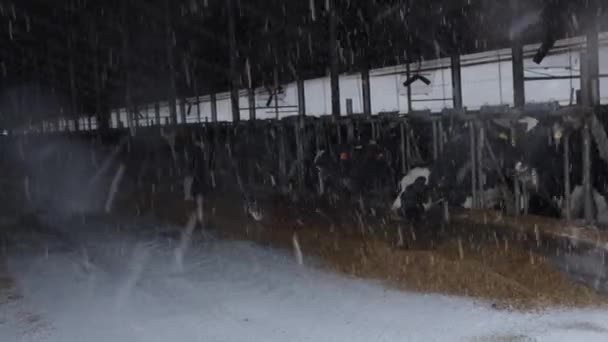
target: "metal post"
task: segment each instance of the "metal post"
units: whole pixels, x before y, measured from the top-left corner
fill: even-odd
[[[171,124],[175,125],[177,122],[177,111],[176,107],[177,103],[176,99],[177,95],[175,73],[175,63],[173,45],[173,31],[170,16],[170,0],[165,0],[165,15],[166,35],[165,39],[167,59],[167,63],[169,67],[168,74],[168,104]]]
[[[77,118],[76,107],[76,83],[74,65],[74,61],[73,54],[74,56],[73,47],[73,43],[72,38],[73,40],[71,29],[68,38],[69,65],[69,75],[70,97],[70,114],[73,118]],[[75,130],[78,131],[78,125],[76,120],[75,123]]]
[[[461,64],[460,55],[457,53],[451,56],[451,69],[452,87],[452,91],[453,107],[456,109],[463,109],[462,89]]]
[[[335,5],[336,0],[328,0],[327,4],[329,5],[329,40],[330,72],[331,93],[332,115],[336,118],[341,115],[341,109],[339,81],[339,69],[338,52],[337,29],[337,17]]]
[[[405,124],[402,120],[399,125],[400,129],[400,142],[401,164],[401,171],[402,175],[405,175],[407,171],[406,156],[406,139],[407,141],[409,137],[405,132]],[[408,148],[409,146],[409,142],[407,142]]]
[[[479,124],[479,135],[477,143],[477,166],[478,194],[479,208],[485,208],[484,187],[485,179],[483,168],[484,168],[483,159],[483,149],[485,142],[485,134],[483,124]]]
[[[363,111],[364,115],[369,116],[371,115],[371,100],[370,81],[369,64],[366,62],[363,67],[361,72],[362,78],[362,89]]]
[[[284,190],[287,183],[286,181],[287,175],[286,157],[285,134],[285,130],[282,123],[278,122],[277,128],[278,126],[279,146],[279,163],[280,181],[281,189]]]
[[[305,93],[305,87],[304,80],[299,77],[298,76],[297,83],[298,105],[298,115],[303,116],[307,115],[306,114],[306,110]]]
[[[412,97],[411,86],[408,86],[406,90],[407,94],[407,97],[408,113],[411,113],[413,109],[412,104]],[[406,62],[406,78],[410,80],[411,74],[411,70],[409,56],[408,54],[408,59]]]
[[[337,142],[338,144],[342,144],[342,133],[341,122],[338,120],[336,120],[335,122],[336,124],[335,128],[336,126]]]
[[[255,95],[255,91],[252,87],[248,88],[248,99],[249,115],[249,119],[252,121],[256,119],[256,108]]]
[[[518,34],[512,38],[512,61],[513,79],[514,101],[514,106],[517,108],[522,108],[525,103],[525,90],[524,67],[523,44],[520,35]],[[511,6],[514,12],[517,14],[519,5],[517,0],[511,0]]]
[[[187,124],[186,105],[186,100],[185,98],[181,98],[180,103],[180,114],[181,124],[183,125]]]
[[[473,121],[469,121],[469,126],[470,148],[471,174],[471,179],[472,203],[471,208],[477,208],[477,180],[476,163],[477,165],[475,142],[475,130]]]
[[[352,143],[354,140],[355,133],[354,130],[354,124],[352,120],[350,118],[347,123],[347,142]]]
[[[137,104],[135,103],[133,103],[133,111],[132,118],[134,123],[134,127],[139,127],[139,109]]]
[[[216,95],[217,94],[214,93],[210,94],[210,98],[211,116],[211,120],[214,124],[215,123],[218,121],[217,114],[217,100]]]
[[[237,44],[236,39],[235,16],[235,11],[233,1],[235,0],[226,0],[228,12],[228,33],[230,61],[230,95],[232,115],[232,119],[233,123],[238,123],[240,120],[239,93],[239,87],[240,83],[239,76],[237,69]]]
[[[594,107],[600,105],[600,99],[599,60],[598,35],[598,24],[597,15],[594,14],[590,24],[586,35],[587,45],[587,58],[588,68],[587,66],[589,93],[590,105]]]
[[[304,155],[303,136],[305,127],[304,123],[304,119],[305,118],[301,117],[296,120],[295,127],[295,131],[297,154],[298,176],[298,183],[300,191],[304,188],[304,175],[305,171],[304,164]]]
[[[563,171],[564,173],[564,215],[566,220],[569,221],[571,220],[571,200],[570,198],[571,194],[570,171],[570,162],[569,141],[570,135],[566,134],[563,141],[564,157]]]
[[[444,132],[442,119],[439,119],[437,123],[438,139],[438,144],[439,154],[440,156],[443,152],[444,148]]]
[[[315,140],[315,144],[316,152],[317,152],[321,151],[321,147],[322,143],[321,138],[322,132],[323,134],[322,129],[321,122],[317,121],[315,123],[315,136],[314,134]]]
[[[201,123],[201,103],[199,91],[198,86],[197,77],[195,77],[194,80],[195,95],[196,105],[197,123]]]
[[[154,106],[155,112],[155,121],[157,126],[161,126],[162,124],[160,114],[160,106],[159,102],[155,102]]]
[[[146,105],[145,110],[145,119],[144,117],[145,122],[145,126],[151,126],[150,113],[149,114],[150,106],[148,105]]]
[[[591,138],[590,133],[589,120],[585,117],[585,122],[582,129],[583,159],[583,182],[584,204],[584,215],[586,223],[592,223],[594,218],[593,211],[592,193],[591,180]]]
[[[279,82],[279,75],[277,66],[275,66],[274,71],[274,93],[275,91],[274,98],[275,118],[275,119],[279,120],[279,109],[278,100],[280,83]]]
[[[433,121],[431,122],[432,126],[432,146],[433,156],[433,160],[437,160],[438,158],[438,151],[437,134],[438,136],[437,130],[437,126],[436,121]]]
[[[114,113],[116,120],[116,127],[114,128],[124,128],[121,121],[120,111],[117,107]]]
[[[351,98],[347,98],[346,101],[346,111],[348,116],[353,115],[353,102]]]
[[[524,106],[525,102],[525,89],[524,78],[523,55],[523,47],[520,41],[518,40],[513,42],[512,52],[513,64],[513,79],[514,99],[514,103],[515,107],[520,108]]]
[[[580,70],[581,78],[581,103],[584,108],[595,106],[599,98],[597,94],[599,87],[597,83],[597,60],[598,56],[597,45],[597,33],[592,27],[587,34],[587,51],[581,54]],[[584,209],[584,218],[587,223],[591,223],[594,218],[593,197],[591,181],[592,166],[591,157],[591,138],[589,120],[586,112],[585,114],[582,132],[582,143],[583,147],[582,156]]]
[[[99,58],[97,48],[94,55],[94,70],[95,78],[94,76],[95,94],[95,108],[97,123],[97,131],[107,131],[110,126],[109,119],[109,115],[107,115],[107,110],[102,113],[101,96],[101,80],[99,66]],[[96,48],[98,45],[96,43]]]

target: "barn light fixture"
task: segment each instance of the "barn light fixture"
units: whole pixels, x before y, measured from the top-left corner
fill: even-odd
[[[426,85],[430,85],[431,83],[431,81],[427,78],[426,77],[419,74],[416,74],[407,79],[403,84],[406,87],[408,87],[413,83],[418,80],[419,80],[426,84]]]
[[[533,58],[534,63],[539,64],[541,63],[546,56],[548,52],[552,49],[555,44],[556,40],[553,36],[551,33],[547,34],[541,45]]]

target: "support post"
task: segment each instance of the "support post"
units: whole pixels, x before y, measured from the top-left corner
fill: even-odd
[[[477,174],[476,170],[477,166],[475,138],[475,130],[473,121],[469,121],[470,154],[471,170],[471,183],[472,201],[471,208],[477,208]]]
[[[599,68],[599,57],[598,34],[598,24],[597,15],[593,13],[591,20],[586,36],[587,46],[587,64],[589,95],[590,105],[594,107],[598,106],[600,103],[600,91]]]
[[[598,76],[599,70],[599,61],[597,24],[594,19],[587,33],[587,49],[586,53],[581,53],[581,96],[582,104],[584,108],[594,107],[599,105],[599,80]],[[582,131],[583,159],[582,163],[583,173],[584,218],[588,224],[592,223],[594,219],[594,212],[593,193],[591,177],[592,175],[591,144],[590,121],[586,112]]]
[[[409,149],[409,141],[407,141],[409,137],[410,136],[406,135],[405,128],[405,124],[402,120],[399,125],[400,129],[400,142],[401,164],[401,175],[405,175],[407,171],[407,166],[406,162],[409,162],[409,159],[406,158],[406,142],[408,146]]]
[[[406,90],[407,96],[407,103],[408,113],[410,113],[413,111],[411,87],[409,85]],[[410,65],[409,54],[406,63],[406,78],[409,80],[411,76],[411,67]]]
[[[166,35],[165,40],[167,58],[168,70],[168,102],[170,118],[170,123],[174,126],[177,122],[177,98],[176,100],[177,95],[175,73],[175,65],[173,45],[173,31],[170,16],[170,0],[165,0],[165,15]]]
[[[514,107],[522,109],[525,104],[525,93],[524,64],[523,45],[520,34],[516,34],[512,39],[512,61],[513,81]],[[519,5],[517,0],[511,0],[511,6],[514,12],[517,14]]]
[[[351,98],[347,98],[346,101],[346,112],[348,116],[349,116],[353,115],[353,102]]]
[[[199,91],[198,86],[197,77],[195,77],[194,80],[195,97],[196,103],[196,107],[197,123],[201,123],[202,122],[201,117],[201,103]]]
[[[355,132],[354,123],[352,119],[349,119],[347,123],[347,141],[348,143],[352,143],[354,141],[355,137]]]
[[[145,119],[144,117],[145,126],[151,126],[150,113],[150,106],[148,105],[146,105],[145,110]]]
[[[285,130],[282,123],[278,122],[277,124],[279,140],[279,162],[280,184],[282,192],[286,188],[287,182],[287,172],[286,157],[285,134]]]
[[[217,123],[218,120],[217,115],[217,100],[216,95],[217,94],[214,93],[210,94],[211,120],[213,123]]]
[[[99,66],[99,58],[97,48],[94,55],[94,70],[95,78],[94,76],[95,94],[95,112],[97,123],[97,131],[104,132],[108,130],[110,126],[110,119],[106,110],[102,114],[101,95],[101,80]],[[98,45],[96,43],[96,48]]]
[[[339,82],[339,69],[338,52],[337,27],[336,0],[328,0],[327,4],[329,5],[329,43],[330,69],[331,96],[332,110],[332,114],[335,119],[341,116],[341,108]]]
[[[160,113],[160,105],[158,101],[154,103],[155,117],[155,122],[157,126],[162,126],[161,118]]]
[[[275,119],[279,120],[280,115],[279,114],[279,109],[278,100],[280,83],[279,82],[279,77],[278,68],[279,67],[275,66],[273,74],[274,84],[274,101],[275,115]]]
[[[461,62],[460,55],[457,53],[451,56],[451,67],[452,89],[452,93],[453,107],[456,109],[463,109],[462,87],[461,66]]]
[[[438,143],[439,154],[440,156],[443,152],[444,148],[444,137],[443,120],[441,119],[439,119],[437,123]]]
[[[435,162],[438,158],[438,149],[437,136],[438,134],[437,129],[437,125],[436,121],[433,121],[431,122],[432,126],[432,143],[433,159]]]
[[[483,124],[479,124],[479,134],[477,144],[477,169],[478,191],[478,208],[485,208],[484,187],[484,183],[485,178],[483,168],[484,168],[483,159],[483,149],[485,142],[485,133],[484,129]]]
[[[232,120],[234,124],[238,123],[240,120],[239,93],[239,84],[240,86],[239,75],[237,69],[237,44],[236,39],[235,16],[235,11],[233,1],[235,0],[226,0],[228,12],[228,34],[230,62],[230,95],[232,116]]]
[[[298,76],[297,83],[298,107],[298,115],[303,116],[307,115],[306,114],[306,110],[305,93],[305,87],[304,80]]]
[[[78,115],[76,112],[76,83],[74,65],[74,61],[73,54],[74,56],[73,47],[73,41],[72,31],[70,30],[68,34],[68,41],[69,63],[69,68],[68,73],[69,71],[70,93],[70,115],[74,120],[75,126],[75,130],[78,131],[78,125],[77,121]]]
[[[583,159],[583,183],[584,205],[584,215],[585,221],[589,224],[593,222],[594,217],[593,213],[593,209],[591,179],[591,137],[590,133],[589,120],[585,117],[585,122],[582,129]]]
[[[181,98],[180,101],[180,114],[181,124],[183,125],[187,124],[186,102],[186,100],[185,98]]]
[[[300,191],[304,189],[304,174],[305,170],[304,165],[304,155],[303,136],[305,127],[304,124],[304,119],[305,118],[301,117],[296,120],[295,125],[295,133],[297,154],[298,176],[298,185]]]
[[[134,127],[139,128],[139,108],[137,104],[138,103],[133,103],[133,112],[132,116]]]
[[[255,90],[251,87],[249,88],[248,89],[248,98],[249,116],[249,120],[253,121],[256,120],[256,109],[255,94]]]
[[[564,137],[563,144],[564,154],[563,158],[564,164],[563,163],[564,185],[564,217],[567,221],[571,221],[571,200],[570,198],[571,194],[570,171],[570,161],[569,142],[570,134],[566,134]]]
[[[371,99],[370,82],[370,78],[369,65],[366,60],[361,72],[362,78],[362,89],[363,111],[364,115],[371,116]]]

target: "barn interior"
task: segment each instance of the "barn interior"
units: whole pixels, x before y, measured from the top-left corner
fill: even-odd
[[[304,0],[63,0],[0,0],[0,257],[0,340],[64,341],[287,340],[587,341],[608,339],[608,203],[608,6],[603,0]]]

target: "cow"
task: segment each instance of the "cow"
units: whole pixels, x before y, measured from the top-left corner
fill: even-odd
[[[371,193],[376,188],[382,187],[387,180],[392,179],[392,172],[388,163],[386,150],[379,146],[373,140],[365,144],[358,144],[353,146],[343,145],[336,146],[333,153],[326,150],[317,151],[313,163],[317,172],[319,187],[319,193],[331,192],[343,195],[360,197]]]
[[[417,217],[423,212],[430,209],[431,205],[444,201],[451,206],[458,206],[466,208],[472,207],[471,161],[469,127],[470,123],[457,127],[453,127],[451,139],[445,146],[444,152],[431,164],[411,169],[401,180],[399,185],[398,194],[392,205],[393,210],[400,209],[403,215],[413,214]],[[509,207],[507,200],[513,200],[506,194],[513,193],[515,186],[521,187],[523,193],[529,193],[538,188],[538,174],[537,169],[529,164],[524,150],[513,145],[510,139],[510,127],[490,122],[486,124],[486,137],[492,153],[484,153],[483,165],[481,169],[483,176],[483,191],[477,195],[483,200],[482,207],[499,209]],[[522,132],[528,133],[534,130],[539,121],[530,117],[520,121]]]

